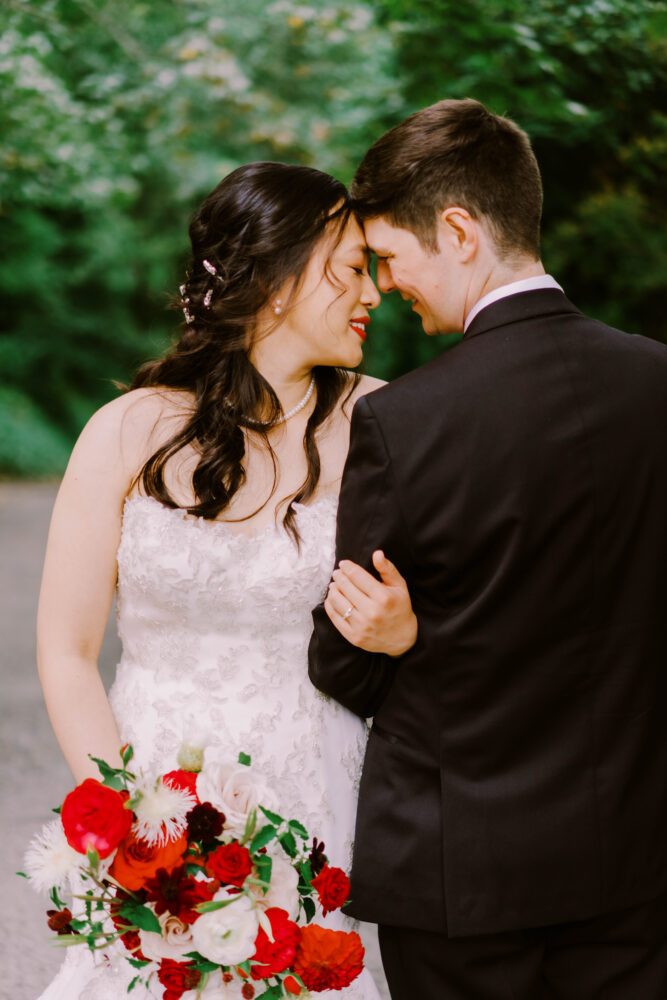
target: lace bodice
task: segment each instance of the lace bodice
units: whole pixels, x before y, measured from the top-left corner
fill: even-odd
[[[297,505],[297,520],[301,541],[299,550],[281,526],[269,527],[254,535],[243,534],[229,523],[205,521],[165,507],[151,498],[137,497],[126,501],[122,538],[118,553],[118,623],[124,651],[110,698],[124,741],[132,742],[139,761],[153,771],[174,767],[178,745],[193,730],[212,741],[222,758],[246,750],[294,811],[316,830],[325,811],[332,819],[336,810],[326,787],[314,798],[300,788],[319,785],[319,762],[330,741],[351,789],[357,790],[366,728],[347,711],[315,690],[307,678],[307,647],[312,626],[311,609],[323,598],[333,562],[336,499],[328,496],[311,506]],[[346,865],[352,839],[348,833],[342,863]]]
[[[310,505],[295,505],[301,542],[298,548],[280,524],[248,536],[232,524],[195,518],[145,497],[130,498],[125,503],[118,559],[117,613],[123,653],[109,697],[123,742],[132,742],[137,766],[156,775],[177,767],[176,755],[183,739],[206,741],[208,759],[236,760],[239,751],[246,751],[273,791],[281,814],[300,819],[312,835],[324,841],[331,863],[350,868],[357,791],[367,736],[366,723],[313,688],[307,673],[307,650],[312,627],[311,610],[325,595],[334,559],[336,498],[330,495]],[[85,949],[70,950],[65,967],[40,1000],[119,1000],[126,995],[125,969],[94,969]],[[346,991],[319,995],[347,1000],[379,1000],[379,993],[366,971]],[[327,916],[327,926],[348,927],[351,922],[338,913]]]

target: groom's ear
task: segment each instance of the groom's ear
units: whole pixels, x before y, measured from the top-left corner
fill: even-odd
[[[445,208],[440,214],[438,222],[438,229],[439,245],[455,255],[461,263],[466,263],[475,256],[479,243],[479,224],[465,208],[456,206]]]

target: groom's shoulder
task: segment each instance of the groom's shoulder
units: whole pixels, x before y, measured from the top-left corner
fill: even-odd
[[[395,413],[404,401],[421,402],[427,407],[431,392],[445,383],[463,361],[463,352],[457,350],[458,345],[445,350],[442,354],[419,367],[398,377],[390,382],[383,384],[364,398],[376,415]]]

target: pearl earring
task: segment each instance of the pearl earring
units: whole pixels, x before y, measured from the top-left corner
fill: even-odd
[[[281,299],[276,299],[273,311],[277,315],[281,314],[282,310],[281,303]]]

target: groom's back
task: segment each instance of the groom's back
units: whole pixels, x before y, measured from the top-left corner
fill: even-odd
[[[450,929],[462,933],[582,918],[656,892],[667,880],[661,840],[667,833],[666,777],[667,649],[667,349],[656,343],[628,336],[582,316],[558,291],[537,291],[507,298],[480,313],[461,344],[433,363],[378,392],[369,401],[386,441],[414,560],[405,570],[420,625],[420,644],[406,657],[377,719],[380,725],[441,760],[444,853]]]

